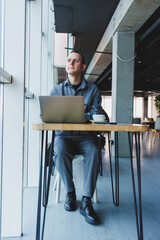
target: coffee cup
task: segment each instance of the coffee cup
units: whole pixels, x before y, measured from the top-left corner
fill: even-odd
[[[105,121],[106,119],[104,114],[93,114],[93,120],[96,121]]]

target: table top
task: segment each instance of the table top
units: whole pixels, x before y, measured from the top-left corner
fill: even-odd
[[[84,123],[80,124],[66,123],[40,123],[38,124],[32,124],[32,129],[35,130],[39,130],[44,131],[48,130],[55,131],[53,130],[71,131],[100,131],[105,132],[109,131],[128,132],[144,132],[149,130],[149,126],[145,125],[137,124],[102,124]]]

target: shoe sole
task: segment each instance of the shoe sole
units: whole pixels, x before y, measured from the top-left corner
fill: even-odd
[[[84,216],[86,222],[92,225],[97,225],[98,223],[98,221],[94,220],[96,221],[92,220],[94,221],[88,219],[85,215],[83,210],[80,209],[79,211],[82,216]]]
[[[76,205],[75,208],[71,209],[72,208],[67,208],[64,204],[64,209],[67,211],[71,212],[76,210]]]

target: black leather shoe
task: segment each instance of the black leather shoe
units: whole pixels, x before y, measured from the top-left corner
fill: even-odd
[[[76,210],[76,196],[75,191],[71,192],[68,192],[66,195],[66,197],[64,205],[65,210],[69,211],[73,211]]]
[[[97,214],[94,210],[92,206],[92,203],[91,198],[87,197],[83,197],[81,202],[80,211],[80,212],[84,217],[87,223],[91,224],[95,224],[94,225],[99,223],[99,220]]]

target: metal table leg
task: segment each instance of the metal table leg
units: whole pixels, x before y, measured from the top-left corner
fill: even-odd
[[[48,174],[47,171],[47,153],[48,135],[48,131],[46,131],[46,135],[45,150],[45,158],[44,167],[43,186],[43,199],[42,203],[44,208],[43,222],[42,229],[42,234],[41,231],[41,205],[42,187],[42,173],[43,155],[43,147],[44,135],[44,131],[42,131],[41,151],[41,156],[40,169],[39,180],[38,199],[37,218],[36,238],[36,240],[43,240],[45,223],[46,212],[46,208],[48,204],[49,191],[51,174],[52,170],[53,163],[52,159],[54,135],[54,132],[52,132],[52,141],[50,151],[49,161],[49,165]]]
[[[100,176],[104,175],[103,174],[103,168],[102,159],[101,146],[101,136],[96,138],[98,139],[99,150],[99,154],[100,166]]]
[[[47,157],[46,155],[48,154],[45,154],[45,162],[44,175],[43,196],[43,203],[44,211],[43,220],[42,231],[41,240],[43,240],[45,224],[46,213],[46,209],[48,204],[49,193],[50,185],[50,181],[52,172],[53,162],[52,158],[53,154],[53,146],[55,133],[56,132],[52,131],[52,139],[50,151],[49,160],[49,164],[48,175],[47,172]],[[46,146],[46,152],[47,150],[47,144]],[[48,136],[48,135],[47,133],[46,140]]]
[[[113,176],[112,165],[111,150],[111,146],[110,148],[111,142],[109,138],[109,132],[108,135],[108,141],[109,151],[110,167],[111,180],[112,192],[112,196],[114,205],[117,206],[119,205],[119,164],[118,147],[118,132],[115,132],[115,183],[114,185]],[[115,189],[114,187],[115,184]]]
[[[137,171],[138,189],[138,200],[139,204],[137,204],[137,200],[135,186],[135,181],[134,172],[133,163],[132,152],[133,146],[132,148],[130,133],[128,132],[129,147],[130,151],[131,168],[132,178],[133,191],[134,197],[135,212],[136,218],[136,222],[137,230],[138,240],[143,240],[143,226],[142,213],[142,209],[141,192],[141,172],[140,155],[140,135],[139,131],[137,134],[136,132],[134,133],[135,137],[136,157],[137,167]],[[139,209],[138,207],[139,205]]]
[[[41,221],[41,200],[42,184],[42,171],[43,155],[43,145],[44,135],[44,131],[42,131],[41,142],[41,158],[40,165],[39,180],[38,196],[37,216],[37,220],[36,233],[36,240],[40,240],[40,227],[41,223],[40,225]]]

